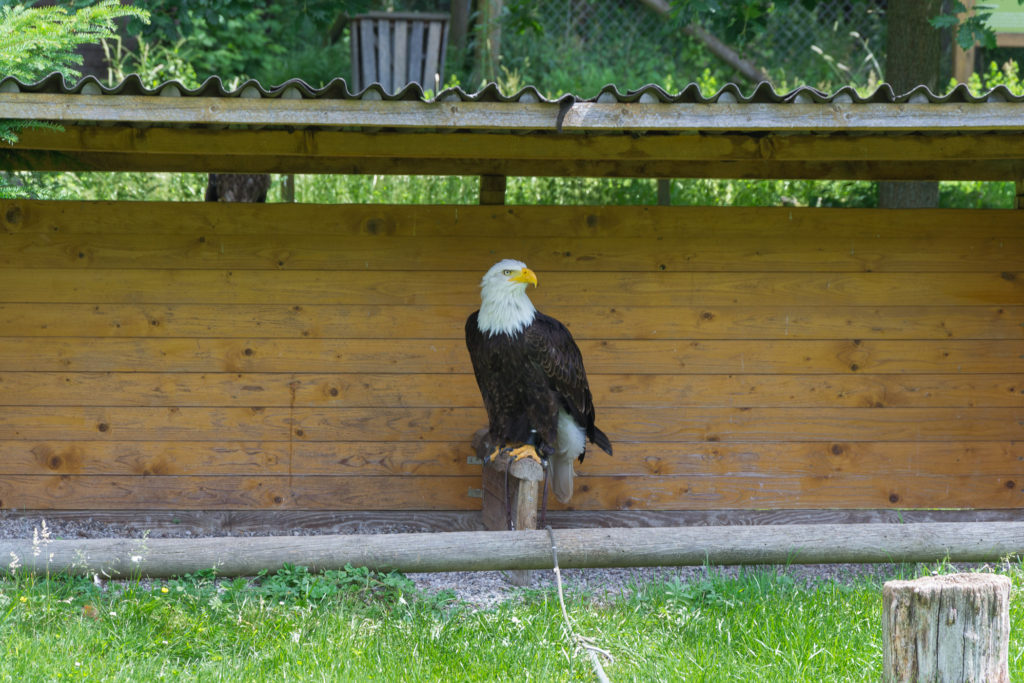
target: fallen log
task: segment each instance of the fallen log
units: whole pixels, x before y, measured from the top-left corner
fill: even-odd
[[[188,539],[85,539],[34,543],[30,540],[0,540],[0,567],[15,564],[33,572],[57,572],[114,577],[170,577],[212,568],[221,576],[248,576],[263,570],[276,571],[286,563],[317,570],[338,569],[348,564],[382,570],[414,572],[540,569],[552,567],[548,532],[524,530],[402,534],[192,538]],[[984,562],[1024,554],[1024,522],[994,523],[847,524],[564,529],[553,531],[562,568],[759,564],[785,564],[961,561]]]

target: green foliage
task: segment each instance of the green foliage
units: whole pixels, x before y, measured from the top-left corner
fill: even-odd
[[[876,183],[864,181],[672,179],[671,184],[672,205],[779,206],[870,208],[877,205]],[[15,186],[16,196],[35,198],[134,201],[202,201],[206,183],[206,173],[103,173],[99,172],[53,173],[20,172],[6,175],[8,184]],[[480,178],[469,176],[298,175],[295,179],[296,200],[303,203],[338,204],[477,204]],[[657,203],[657,181],[652,179],[509,177],[506,195],[508,204],[545,205],[649,205]],[[940,182],[940,206],[947,208],[1013,208],[1015,190],[1012,182]],[[282,201],[280,178],[272,185],[268,201]]]
[[[138,47],[135,52],[128,50],[120,36],[103,42],[104,53],[108,64],[108,84],[113,85],[122,81],[130,74],[137,74],[145,86],[153,88],[169,80],[177,80],[188,88],[197,88],[201,82],[189,58],[182,50],[186,42],[184,38],[173,44],[149,43],[140,34],[137,38]]]
[[[971,91],[976,94],[983,93],[999,85],[1004,85],[1012,92],[1016,94],[1024,94],[1024,77],[1017,62],[1013,60],[1008,60],[1001,67],[994,61],[990,62],[986,71],[972,73],[967,83]],[[957,81],[953,78],[948,85],[951,89],[956,86]]]
[[[995,31],[988,25],[988,21],[991,17],[991,6],[983,4],[974,5],[974,12],[968,14],[968,10],[964,3],[957,0],[953,2],[949,13],[939,15],[931,19],[930,23],[937,29],[955,29],[954,35],[957,44],[963,49],[969,49],[977,43],[988,49],[994,49],[996,45]],[[961,20],[958,15],[967,15]]]
[[[514,29],[503,33],[501,67],[505,77],[500,84],[505,93],[513,92],[515,85],[532,85],[552,99],[568,92],[584,97],[596,95],[604,85],[615,84],[622,92],[655,82],[670,90],[685,86],[690,80],[676,75],[694,73],[693,65],[707,63],[707,52],[690,37],[681,34],[678,21],[662,21],[657,26],[657,35],[649,36],[636,32],[635,13],[641,9],[629,4],[604,6],[603,22],[597,25],[589,24],[586,41],[572,24],[559,35],[547,34],[539,20],[540,6],[535,3],[519,3],[512,17],[503,21],[503,27],[511,25]],[[601,54],[598,59],[593,52],[595,45],[600,45]],[[664,51],[656,46],[671,44],[673,49]],[[510,73],[515,75],[515,83],[508,83]],[[474,88],[480,84],[472,83],[467,87]]]
[[[80,73],[73,67],[82,63],[82,57],[73,51],[82,43],[94,43],[116,35],[115,19],[127,16],[143,21],[149,17],[146,10],[120,4],[119,0],[102,0],[94,5],[83,6],[72,12],[61,6],[31,7],[16,4],[0,7],[0,72],[26,80],[34,80],[56,69],[68,76],[76,76]]]
[[[479,197],[479,176],[402,176],[380,175],[298,175],[295,180],[296,201],[307,203],[388,203],[415,204],[476,204]],[[273,190],[275,195],[267,199],[272,200],[280,194]]]
[[[256,594],[268,600],[282,604],[289,603],[306,605],[345,595],[356,597],[364,601],[374,601],[387,604],[397,604],[405,595],[414,592],[414,583],[399,572],[377,572],[364,567],[354,567],[347,563],[343,570],[329,570],[319,574],[313,574],[305,567],[286,564],[281,569],[271,575],[264,571],[257,576],[258,585],[255,590]]]
[[[33,7],[17,4],[0,6],[0,75],[17,77],[25,81],[34,80],[56,70],[67,76],[80,75],[73,65],[81,64],[82,58],[73,51],[79,44],[95,42],[115,35],[115,19],[128,16],[144,21],[149,16],[145,10],[121,5],[118,0],[102,0],[96,4],[84,6],[73,12],[62,6]],[[0,124],[0,141],[9,145],[15,144],[21,131],[32,128],[61,129],[55,124],[38,121],[2,120]],[[4,173],[0,178],[0,198],[27,196],[23,182],[16,182],[10,174]]]
[[[975,4],[970,12],[964,3],[959,0],[955,0],[949,8],[948,12],[938,15],[929,21],[936,29],[953,29],[956,43],[965,51],[977,44],[989,50],[995,49],[997,45],[995,32],[988,22],[991,18],[993,5],[982,3]],[[1024,0],[1017,0],[1019,5],[1024,5]]]
[[[8,175],[8,182],[17,188],[18,196],[43,199],[109,200],[120,201],[202,201],[207,181],[207,174],[203,173],[67,172],[15,172]]]
[[[188,65],[188,73],[180,75],[168,69],[166,78],[180,78],[184,76],[201,81],[215,74],[232,83],[253,77],[268,86],[292,78],[302,78],[316,87],[348,72],[350,60],[345,40],[330,42],[328,32],[340,12],[354,13],[366,9],[370,3],[366,0],[355,0],[341,3],[329,0],[306,0],[301,3],[259,0],[158,0],[146,4],[153,16],[149,26],[132,25],[131,30],[140,34],[140,42],[155,55],[173,55],[173,65]]]

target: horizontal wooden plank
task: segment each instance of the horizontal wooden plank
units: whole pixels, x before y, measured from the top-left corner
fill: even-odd
[[[296,236],[314,233],[326,237],[394,236],[403,237],[505,237],[511,232],[522,238],[567,237],[631,237],[635,238],[698,237],[707,235],[709,224],[720,238],[779,235],[807,238],[837,237],[870,238],[885,235],[896,238],[952,238],[964,236],[958,225],[975,216],[984,216],[984,235],[991,237],[1017,237],[1017,224],[1012,212],[916,209],[912,210],[754,207],[572,206],[515,206],[344,204],[237,204],[190,202],[62,201],[18,199],[0,199],[0,225],[8,235],[23,232],[70,236],[97,233],[96,224],[116,218],[131,221],[131,225],[118,226],[117,232],[131,231],[154,235],[173,235],[181,232],[212,236]]]
[[[712,272],[966,272],[1014,270],[1024,259],[1024,237],[892,238],[888,236],[796,239],[787,235],[759,235],[728,241],[713,233],[695,236],[640,239],[629,237],[529,238],[511,234],[500,237],[426,237],[299,235],[208,235],[201,231],[157,235],[92,228],[98,232],[67,234],[52,231],[0,233],[0,267],[39,268],[93,268],[357,270],[384,270],[403,263],[411,270],[434,271],[450,269],[452,263],[471,263],[482,254],[514,254],[540,273],[555,271]]]
[[[607,135],[593,136],[538,134],[527,136],[506,133],[470,134],[448,131],[442,133],[390,131],[385,135],[375,132],[324,130],[269,130],[139,127],[114,124],[100,127],[69,125],[62,132],[44,129],[26,130],[20,135],[19,149],[98,155],[113,153],[141,156],[172,156],[188,151],[221,157],[259,154],[278,157],[302,157],[327,160],[406,157],[433,160],[457,160],[487,157],[514,160],[547,161],[562,159],[599,161],[610,159],[738,162],[765,161],[785,162],[812,161],[883,161],[920,160],[935,161],[1012,160],[1020,158],[1020,139],[1016,133],[958,133],[942,137],[832,134],[805,136],[763,134],[756,136],[723,133],[714,135],[642,136]]]
[[[180,537],[184,535],[276,535],[296,533],[346,533],[440,532],[482,530],[480,511],[422,511],[254,510],[186,510],[182,509],[146,510],[9,510],[4,510],[5,518],[36,526],[44,518],[55,537],[67,537],[61,530],[81,528],[80,520],[88,519],[91,525],[108,527],[127,537]],[[632,528],[662,526],[821,524],[897,524],[1019,521],[1019,512],[1013,509],[952,509],[940,510],[891,508],[887,509],[753,510],[682,510],[660,511],[624,510],[549,510],[548,521],[553,528]]]
[[[105,405],[184,407],[315,407],[478,407],[481,402],[475,379],[471,374],[326,373],[313,375],[289,373],[162,373],[140,372],[0,372],[0,406],[93,406],[101,396]],[[597,407],[676,407],[1024,407],[1024,374],[952,375],[855,375],[712,375],[590,374],[589,379]]]
[[[27,371],[54,372],[191,372],[400,373],[448,374],[469,372],[472,366],[463,340],[223,339],[0,338],[0,372]],[[939,374],[1024,373],[1024,362],[1019,341],[1001,340],[869,340],[705,340],[683,341],[583,340],[578,343],[589,373],[650,374]]]
[[[0,508],[73,509],[120,509],[143,508],[152,509],[183,508],[212,510],[237,509],[340,509],[367,510],[408,509],[415,510],[479,510],[481,500],[467,496],[469,488],[479,485],[479,476],[429,477],[365,477],[211,476],[115,476],[105,477],[62,475],[58,476],[13,476],[0,479]]]
[[[1021,177],[1020,134],[991,132],[917,136],[826,134],[804,135],[738,134],[660,136],[521,134],[446,131],[442,133],[391,131],[387,133],[307,129],[302,131],[139,127],[105,124],[101,127],[68,125],[63,131],[25,130],[19,137],[19,155],[11,162],[32,170],[86,170],[312,173],[338,173],[529,176],[534,175],[660,177],[928,179],[1011,179]]]
[[[394,441],[403,442],[470,441],[472,434],[487,422],[482,408],[191,408],[102,407],[31,408],[7,407],[0,414],[0,440],[128,440],[207,441],[217,439],[232,441]],[[724,442],[751,443],[769,441],[1004,441],[1024,439],[1024,408],[690,408],[666,407],[658,408],[608,408],[599,412],[598,424],[614,442]]]
[[[475,260],[472,273],[433,272],[425,284],[423,272],[397,271],[360,273],[352,271],[300,271],[133,269],[0,269],[0,303],[282,304],[287,305],[455,305],[471,311],[479,306],[478,277],[493,264],[494,255]],[[614,306],[877,306],[1024,305],[1024,276],[1016,272],[962,273],[952,275],[944,273],[608,273],[582,279],[578,273],[540,273],[541,286],[530,294],[537,307],[587,304]]]
[[[468,462],[475,453],[469,441],[433,442],[327,442],[133,441],[0,441],[0,475],[136,475],[140,476],[279,475],[381,476],[385,475],[426,476],[480,476],[480,465]],[[993,475],[1024,479],[1024,444],[1017,442],[791,442],[740,443],[616,443],[614,458],[593,448],[576,468],[579,475],[723,476],[730,475],[843,477],[887,474],[905,476]]]
[[[152,476],[106,477],[66,476],[16,476],[0,478],[0,508],[57,509],[169,509],[396,510],[479,510],[480,499],[467,496],[469,488],[479,488],[480,477],[378,477],[282,476],[158,477]],[[1020,508],[1024,502],[1020,487],[1007,485],[1010,478],[990,476],[924,477],[748,477],[732,475],[700,477],[579,477],[570,507],[550,500],[552,509],[655,510],[763,509],[767,508],[810,509],[947,507],[952,508]]]
[[[386,268],[397,260],[417,269],[449,269],[452,263],[471,264],[479,254],[512,250],[540,272],[570,269],[680,270],[745,268],[767,270],[807,267],[810,263],[819,270],[884,270],[964,268],[1011,271],[1016,263],[1013,249],[1021,240],[1006,212],[928,211],[927,218],[919,212],[866,210],[675,207],[470,207],[263,205],[256,207],[224,207],[216,204],[13,201],[0,202],[7,264],[40,266],[170,267],[329,268],[365,270],[387,254]],[[959,227],[966,221],[983,221],[984,230],[967,236]],[[117,225],[116,230],[99,230],[97,225]]]
[[[852,131],[942,131],[946,132],[1019,130],[1020,104],[1011,102],[990,102],[952,106],[927,103],[780,103],[621,103],[577,102],[563,109],[562,103],[455,101],[436,102],[353,99],[323,99],[119,96],[17,92],[0,94],[0,118],[48,120],[71,124],[83,122],[117,123],[255,125],[318,127],[424,128],[486,130],[541,130],[566,132],[690,131],[694,132],[727,131],[847,132]]]
[[[407,338],[462,339],[469,308],[458,306],[402,306],[243,304],[122,304],[0,303],[0,328],[9,337],[96,337],[347,338]],[[569,305],[544,307],[546,313],[566,323],[576,339],[1021,339],[1024,335],[1024,306],[913,306],[819,307],[797,306],[655,306],[621,307]]]
[[[475,454],[470,442],[349,442],[327,443],[257,441],[235,442],[222,440],[204,441],[51,441],[0,441],[0,475],[41,474],[172,476],[187,475],[404,475],[417,476],[480,475],[480,464],[469,464],[467,457]]]

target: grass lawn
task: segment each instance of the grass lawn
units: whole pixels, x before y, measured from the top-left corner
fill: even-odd
[[[568,647],[555,591],[523,591],[517,598],[483,610],[455,602],[450,595],[421,596],[401,574],[380,575],[359,568],[313,576],[301,568],[287,568],[277,574],[252,580],[216,581],[208,572],[169,581],[110,583],[100,588],[89,579],[62,577],[48,579],[20,574],[0,576],[0,681],[109,680],[318,680],[455,681],[594,680],[587,658]],[[797,583],[785,573],[746,570],[731,579],[711,571],[702,579],[639,584],[612,598],[568,592],[568,610],[578,630],[615,656],[605,667],[611,681],[874,681],[881,673],[881,579]],[[1024,608],[1020,599],[1024,568],[1016,562],[998,570],[1012,577],[1010,661],[1012,680],[1024,680]],[[900,578],[913,578],[930,568],[901,567]]]

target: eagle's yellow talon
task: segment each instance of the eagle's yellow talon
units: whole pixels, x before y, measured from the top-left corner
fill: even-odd
[[[506,452],[506,448],[502,446],[497,446],[489,453],[483,457],[484,464],[488,464],[496,459],[500,455],[504,452]]]
[[[534,446],[527,444],[525,444],[515,448],[509,447],[504,448],[501,452],[507,454],[511,459],[514,462],[524,458],[530,458],[541,464],[543,463]]]

